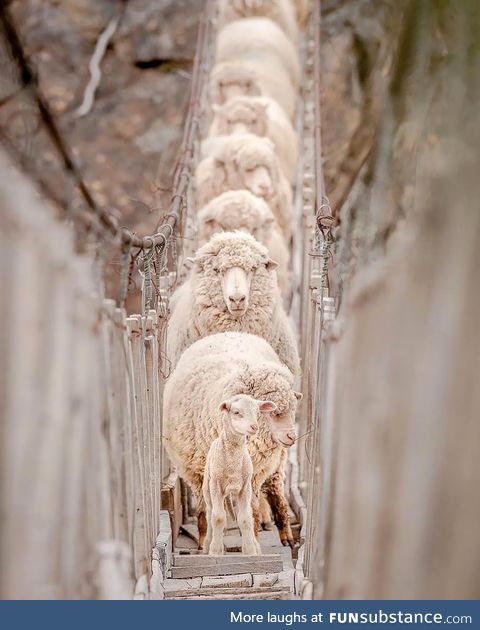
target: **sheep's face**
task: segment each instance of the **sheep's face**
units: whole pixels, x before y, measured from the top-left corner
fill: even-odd
[[[268,399],[276,405],[276,409],[267,418],[268,431],[274,443],[287,447],[292,446],[296,440],[295,419],[298,401],[302,399],[302,394],[293,390],[291,384],[291,375],[287,369],[285,375],[280,373],[269,364],[257,366],[245,384],[246,390],[257,398]]]
[[[249,304],[250,289],[252,276],[252,272],[239,267],[231,267],[224,272],[221,277],[222,290],[225,303],[230,314],[236,317],[241,317],[247,311]]]
[[[256,307],[267,308],[271,301],[268,291],[276,285],[276,279],[272,273],[279,265],[269,258],[267,249],[259,243],[249,234],[225,232],[221,234],[216,234],[203,246],[198,251],[193,261],[195,265],[193,280],[200,303],[208,307],[201,310],[204,315],[209,316],[216,312],[218,317],[221,313],[237,319],[246,314],[253,297]]]
[[[295,399],[289,409],[278,409],[269,417],[269,424],[271,433],[274,440],[286,447],[290,447],[294,444],[296,439],[295,420],[295,413],[297,401],[301,400],[302,394],[298,392],[292,392]]]
[[[256,195],[264,199],[270,199],[273,195],[274,191],[273,186],[273,180],[269,168],[264,165],[258,165],[250,168],[246,168],[243,172],[243,182],[246,188]]]
[[[241,66],[226,63],[214,68],[212,81],[210,87],[210,95],[212,103],[222,104],[226,103],[229,99],[239,96],[257,96],[261,95],[261,91],[254,73]]]
[[[249,191],[229,191],[216,198],[198,213],[200,237],[201,241],[205,242],[215,233],[239,230],[249,233],[262,243],[268,242],[274,220],[274,216],[267,204],[261,199],[254,196]]]
[[[227,430],[240,435],[253,435],[258,432],[259,428],[257,418],[259,413],[268,414],[276,410],[276,405],[270,401],[257,400],[250,396],[241,394],[233,397],[221,403],[219,410],[224,413],[224,419]]]
[[[243,97],[239,97],[230,100],[224,105],[216,111],[219,133],[226,135],[242,133],[252,133],[258,136],[264,136],[267,131],[267,126],[266,107],[263,103],[257,102],[249,102]]]
[[[244,17],[254,16],[255,15],[270,4],[272,4],[272,0],[232,0],[232,5],[235,11],[239,16]]]

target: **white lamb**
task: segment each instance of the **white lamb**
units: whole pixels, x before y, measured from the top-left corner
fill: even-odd
[[[300,65],[297,51],[292,42],[280,27],[270,19],[262,17],[238,19],[225,25],[219,32],[217,37],[215,63],[237,60],[247,60],[264,63],[272,63],[272,70],[279,63],[287,70],[293,89],[298,91],[300,79]]]
[[[213,68],[210,76],[209,95],[211,103],[221,105],[231,98],[238,95],[251,96],[267,96],[272,98],[283,108],[289,119],[293,120],[297,95],[297,91],[292,85],[287,72],[278,60],[260,60],[242,59],[216,64]]]
[[[216,332],[235,331],[249,332],[261,336],[269,342],[284,364],[297,376],[300,371],[297,344],[290,321],[283,307],[276,275],[277,264],[270,259],[267,249],[249,234],[238,232],[216,233],[210,241],[199,249],[193,259],[194,266],[188,279],[172,296],[170,304],[171,310],[167,339],[167,357],[174,367],[182,352],[196,340]]]
[[[201,207],[220,194],[229,190],[247,189],[255,195],[263,198],[269,205],[287,241],[291,239],[292,203],[292,192],[288,182],[281,172],[274,145],[270,139],[250,134],[228,136],[215,148],[215,155],[204,159],[198,164],[195,175],[196,179],[197,204]]]
[[[223,136],[234,134],[242,134],[249,133],[270,138],[275,146],[282,170],[289,182],[293,183],[295,179],[298,155],[298,145],[296,132],[282,107],[274,100],[268,97],[258,97],[238,96],[230,99],[222,105],[212,105],[214,115],[209,131],[209,137],[202,143],[202,152],[206,158],[215,148],[215,144],[221,141]]]
[[[296,436],[294,427],[297,402],[302,396],[293,389],[294,377],[269,344],[258,336],[242,333],[221,333],[207,336],[190,346],[182,355],[177,366],[165,384],[163,412],[165,445],[170,458],[178,468],[180,474],[191,486],[197,501],[199,536],[199,548],[203,547],[206,530],[205,510],[202,490],[206,458],[212,443],[219,435],[224,425],[223,412],[219,410],[221,402],[242,394],[256,400],[268,401],[276,406],[274,413],[257,413],[258,431],[248,440],[248,448],[253,465],[252,488],[252,505],[256,531],[260,526],[259,509],[259,497],[262,484],[280,468],[285,447],[293,445]],[[287,517],[280,530],[280,538],[286,545],[291,534],[288,521],[288,506],[283,494],[275,500],[275,506],[280,505]]]
[[[266,17],[271,19],[278,24],[295,44],[298,39],[298,27],[297,22],[296,9],[290,0],[220,0],[218,19],[218,23],[220,27],[227,23],[241,18],[250,17]]]
[[[272,259],[279,264],[277,271],[278,283],[286,304],[289,304],[291,292],[290,256],[282,233],[267,203],[247,190],[236,190],[226,192],[216,197],[200,210],[198,214],[198,230],[199,244],[203,245],[215,234],[219,232],[230,232],[241,230],[252,234],[258,241],[266,246]]]
[[[242,553],[248,555],[258,555],[261,551],[255,536],[252,509],[252,486],[253,466],[247,445],[247,435],[252,436],[259,431],[257,420],[258,412],[269,413],[275,411],[277,405],[268,401],[258,401],[244,394],[240,394],[222,402],[219,409],[223,414],[223,426],[218,437],[211,444],[206,460],[203,483],[203,495],[206,507],[207,533],[205,544],[205,552],[211,555],[223,555],[223,532],[226,522],[225,501],[229,499],[234,506],[238,525],[242,535]]]

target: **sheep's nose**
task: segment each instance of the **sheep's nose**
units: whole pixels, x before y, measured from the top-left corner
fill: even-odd
[[[230,302],[237,308],[244,308],[245,304],[246,297],[245,294],[237,293],[230,295],[229,298]]]
[[[292,443],[293,444],[295,442],[296,438],[296,433],[293,431],[287,433],[287,437]]]

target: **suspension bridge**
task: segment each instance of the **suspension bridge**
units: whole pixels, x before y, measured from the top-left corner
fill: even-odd
[[[196,252],[198,240],[195,171],[209,123],[209,79],[215,59],[216,5],[207,0],[199,27],[188,114],[173,181],[171,206],[152,235],[140,236],[120,226],[118,219],[95,202],[49,108],[7,10],[1,8],[3,44],[13,63],[12,83],[28,95],[75,196],[73,203],[41,177],[31,160],[2,132],[0,199],[2,289],[0,347],[2,360],[0,445],[0,477],[2,504],[0,595],[7,599],[291,599],[474,596],[478,538],[474,539],[466,506],[479,478],[471,445],[478,436],[478,424],[470,421],[472,409],[460,397],[462,389],[451,371],[428,371],[426,363],[439,360],[438,334],[459,364],[474,368],[476,341],[467,350],[464,332],[474,324],[479,302],[460,284],[442,322],[445,275],[479,263],[472,220],[461,257],[446,262],[444,245],[453,225],[448,215],[444,231],[437,234],[401,233],[394,248],[374,254],[375,212],[369,214],[371,238],[365,240],[355,221],[355,203],[349,195],[338,208],[331,208],[323,176],[321,90],[321,5],[314,0],[297,48],[302,72],[295,119],[300,154],[293,187],[292,290],[289,311],[298,335],[302,369],[300,389],[304,397],[297,414],[297,444],[288,450],[284,486],[294,538],[293,546],[282,546],[276,528],[260,531],[261,556],[243,556],[236,523],[229,523],[225,538],[226,555],[217,557],[199,553],[195,506],[188,487],[169,460],[163,444],[162,392],[172,368],[166,347],[172,293],[188,276],[188,258]],[[413,255],[422,239],[432,250],[431,295],[418,300],[421,282]],[[104,299],[104,267],[112,249],[120,254],[121,272],[117,299]],[[452,537],[446,521],[440,520],[434,537],[432,519],[446,509],[439,494],[446,493],[458,518]],[[124,305],[135,278],[141,278],[142,312],[128,315]],[[412,377],[412,357],[401,344],[412,338],[423,349],[419,378]],[[451,453],[464,452],[462,469]],[[452,568],[448,577],[436,568],[448,565]]]

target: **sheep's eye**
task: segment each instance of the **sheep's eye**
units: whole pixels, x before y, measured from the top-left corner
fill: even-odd
[[[236,410],[235,411],[234,409],[233,414],[237,416],[240,415],[240,412]]]

